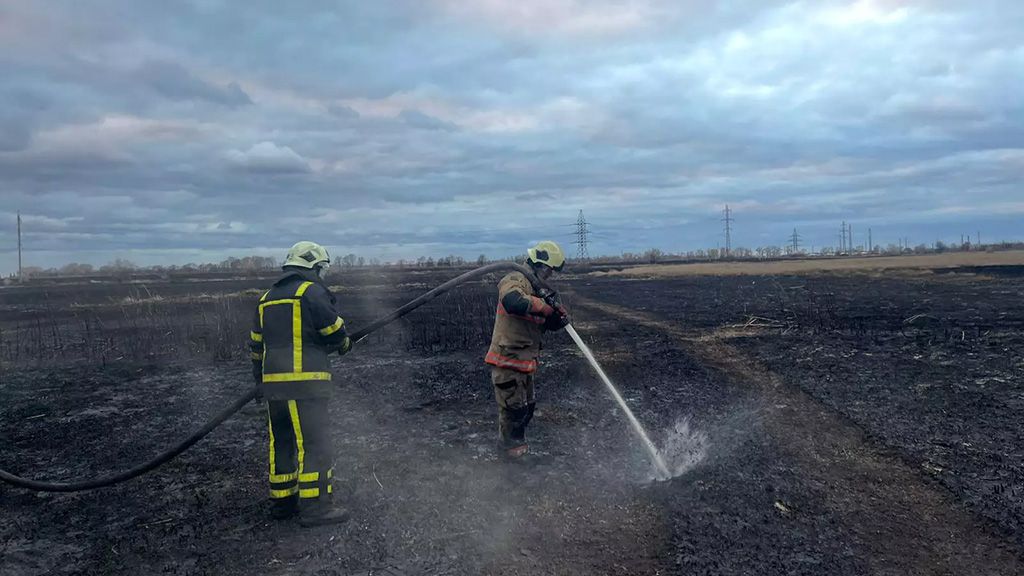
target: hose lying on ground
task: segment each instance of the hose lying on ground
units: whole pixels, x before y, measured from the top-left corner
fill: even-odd
[[[46,482],[23,478],[0,468],[0,481],[19,487],[35,491],[58,492],[76,492],[111,486],[145,474],[173,459],[192,446],[233,415],[256,396],[257,392],[254,386],[186,439],[148,461],[128,470],[108,476],[82,481],[62,483]],[[508,262],[500,262],[481,267],[465,273],[438,286],[350,335],[352,342],[358,342],[371,333],[434,299],[438,296],[459,285],[493,272],[511,270],[522,272],[538,290],[547,288],[526,266]]]

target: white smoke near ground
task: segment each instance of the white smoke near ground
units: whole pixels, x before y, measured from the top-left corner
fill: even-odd
[[[684,417],[677,420],[672,428],[666,432],[664,441],[659,451],[671,473],[672,478],[678,477],[694,469],[706,459],[710,445],[709,437],[706,433],[692,426],[688,417]]]

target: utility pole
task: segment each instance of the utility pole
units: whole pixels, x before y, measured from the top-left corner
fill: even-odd
[[[577,238],[576,242],[577,248],[577,259],[582,261],[589,260],[588,247],[589,241],[587,235],[589,231],[588,224],[585,219],[582,211],[580,209],[576,225],[577,227]]]
[[[849,224],[847,229],[848,233],[848,244],[847,242],[848,251],[852,254],[854,251],[853,239],[852,230],[852,224],[853,223]]]
[[[23,283],[22,252],[22,242],[21,223],[20,210],[17,213],[17,233],[18,243],[17,241],[18,249],[18,279],[19,283]]]
[[[791,254],[797,254],[799,250],[800,242],[800,236],[797,232],[796,228],[794,228],[790,240],[791,250]]]
[[[725,251],[724,256],[729,257],[731,253],[731,224],[734,220],[731,216],[731,211],[729,205],[726,205],[724,212],[724,216],[722,220],[725,224]]]
[[[976,232],[977,236],[977,240],[976,244],[979,246],[981,245],[980,236],[980,231],[978,231]]]
[[[841,227],[840,240],[840,248],[839,252],[841,254],[847,251],[846,243],[847,227],[846,222],[842,221]]]
[[[868,250],[869,254],[874,252],[873,251],[872,232],[872,230],[869,226],[868,235]]]

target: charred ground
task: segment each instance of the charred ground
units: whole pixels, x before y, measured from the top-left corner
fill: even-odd
[[[106,490],[70,495],[36,494],[1,486],[0,557],[11,574],[279,574],[595,574],[823,574],[1021,574],[1024,545],[1024,437],[1018,418],[1024,401],[1024,302],[1019,278],[976,272],[969,274],[742,276],[643,280],[586,276],[562,281],[577,326],[659,444],[679,421],[708,437],[707,458],[671,483],[649,483],[647,465],[625,422],[564,335],[549,337],[539,384],[540,413],[530,435],[551,462],[532,469],[510,467],[493,458],[493,399],[482,357],[495,307],[492,282],[468,286],[409,316],[335,363],[339,391],[332,402],[341,493],[354,511],[346,526],[311,530],[268,521],[264,497],[265,417],[254,404],[186,454],[145,478]],[[46,288],[2,293],[0,421],[4,468],[37,478],[67,479],[121,470],[174,442],[250,385],[243,346],[258,281],[210,284]],[[349,324],[357,327],[449,276],[439,272],[345,282],[339,295]]]

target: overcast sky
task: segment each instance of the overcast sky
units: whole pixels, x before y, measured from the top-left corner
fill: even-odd
[[[708,248],[724,242],[720,211],[727,202],[735,211],[734,246],[782,244],[795,226],[807,245],[835,244],[841,220],[852,221],[858,244],[871,226],[876,242],[953,240],[981,230],[983,241],[1024,237],[1024,1],[735,1],[445,0],[310,2],[196,0],[189,2],[0,0],[0,273],[15,270],[15,211],[23,212],[27,263],[47,267],[74,261],[101,263],[123,256],[141,263],[187,263],[255,253],[277,256],[299,238],[320,241],[335,251],[393,260],[424,255],[504,256],[520,252],[531,242],[549,237],[570,247],[576,214],[582,208],[594,231],[591,253]]]

